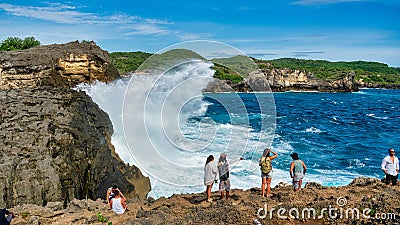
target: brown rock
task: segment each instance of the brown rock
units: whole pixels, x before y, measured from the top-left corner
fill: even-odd
[[[150,190],[150,183],[148,178],[143,177],[138,168],[126,165],[117,155],[111,142],[111,137],[113,130],[111,122],[107,114],[100,109],[84,92],[77,92],[66,88],[42,87],[40,88],[4,90],[0,92],[0,150],[1,154],[0,163],[0,206],[9,207],[24,204],[35,204],[44,206],[51,202],[63,202],[64,207],[74,198],[82,199],[87,198],[91,199],[104,198],[108,187],[115,183],[119,185],[126,196],[144,198]]]
[[[144,200],[140,201],[128,202],[129,211],[121,215],[117,215],[110,210],[107,210],[107,206],[99,200],[95,201],[75,200],[71,202],[69,207],[75,207],[75,211],[68,210],[55,212],[49,218],[50,213],[42,207],[31,205],[12,209],[18,213],[33,212],[24,220],[18,217],[14,224],[24,225],[33,216],[32,220],[39,219],[42,225],[53,224],[107,224],[98,222],[97,214],[99,213],[113,224],[132,225],[157,224],[174,224],[178,225],[187,224],[252,224],[255,218],[263,224],[290,225],[343,224],[400,224],[400,212],[399,208],[400,202],[400,186],[389,187],[380,185],[379,180],[367,178],[371,180],[362,186],[326,187],[319,189],[317,183],[309,183],[309,186],[298,192],[293,192],[292,187],[278,187],[272,188],[271,197],[268,199],[260,197],[262,191],[258,188],[253,188],[247,191],[232,189],[230,200],[219,200],[219,192],[213,192],[211,197],[215,200],[211,203],[206,202],[206,197],[204,193],[194,194],[178,194],[168,198],[162,198],[149,202]],[[346,209],[356,209],[362,210],[367,208],[373,211],[370,218],[364,218],[361,213],[359,218],[346,217]],[[295,208],[299,210],[299,218],[279,218],[277,210],[282,209],[287,210],[281,215],[289,217],[289,210]],[[325,213],[322,218],[317,218],[322,214],[322,208],[337,207],[336,218]],[[316,209],[316,218],[308,217],[308,211],[302,216],[302,209]],[[374,219],[373,215],[377,215],[381,215],[391,213],[395,216],[390,219]],[[267,217],[260,219],[257,215],[260,209],[268,209]],[[342,199],[341,207],[338,203],[338,198]],[[344,215],[340,216],[340,206]],[[272,218],[268,217],[272,209]],[[359,183],[363,178],[354,181]],[[292,211],[292,215],[296,215],[296,211]],[[261,216],[266,212],[260,211]],[[89,204],[94,210],[89,209]]]
[[[101,49],[93,42],[88,42],[80,43],[78,41],[65,44],[58,44],[39,46],[25,50],[17,51],[10,51],[0,52],[0,89],[5,89],[29,87],[31,88],[41,86],[72,87],[81,82],[92,82],[97,80],[105,82],[113,80],[120,77],[107,52]]]
[[[276,69],[272,68],[270,69],[266,69],[262,71],[256,71],[249,73],[247,77],[243,81],[233,85],[230,81],[223,81],[216,79],[206,88],[205,92],[224,92],[230,89],[225,87],[228,85],[235,91],[240,92],[245,92],[262,91],[267,92],[271,91],[275,92],[290,91],[310,91],[333,92],[347,92],[358,91],[358,86],[354,80],[354,71],[344,75],[343,78],[336,80],[323,80],[316,78],[313,74],[298,70],[284,69]]]

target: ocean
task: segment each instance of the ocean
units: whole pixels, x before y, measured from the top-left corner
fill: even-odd
[[[387,155],[387,151],[391,146],[397,151],[400,141],[400,90],[366,89],[353,93],[287,92],[279,93],[205,93],[201,91],[212,78],[213,71],[209,64],[200,62],[194,67],[184,64],[178,69],[170,71],[162,80],[158,77],[133,75],[131,79],[125,78],[107,84],[98,82],[90,85],[80,85],[76,89],[85,91],[109,115],[114,127],[112,142],[121,158],[127,163],[138,166],[145,175],[150,177],[152,190],[148,195],[154,198],[167,197],[173,194],[201,192],[205,190],[203,183],[203,169],[207,156],[212,154],[217,162],[220,153],[227,153],[231,164],[231,188],[247,189],[261,186],[261,181],[258,160],[264,148],[269,147],[280,155],[273,161],[272,187],[281,182],[290,183],[289,166],[291,161],[290,153],[297,152],[308,168],[303,183],[317,182],[327,186],[339,186],[349,184],[354,178],[362,176],[382,178],[384,173],[380,170],[381,160]],[[234,161],[240,157],[244,157],[243,161]],[[217,185],[213,185],[213,191],[217,191]]]

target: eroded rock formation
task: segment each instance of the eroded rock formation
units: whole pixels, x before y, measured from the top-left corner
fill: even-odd
[[[208,85],[205,91],[208,92],[222,92],[228,90],[227,85],[233,90],[241,92],[264,91],[270,91],[277,92],[294,90],[295,91],[310,91],[333,92],[347,92],[358,91],[358,86],[354,81],[354,73],[344,74],[341,79],[329,80],[322,80],[317,78],[312,74],[300,70],[282,69],[269,69],[261,71],[255,71],[249,74],[243,81],[233,85],[230,81],[223,81],[216,79]]]
[[[143,176],[138,168],[124,164],[115,152],[111,140],[113,129],[111,122],[107,114],[103,111],[83,92],[78,92],[70,88],[81,82],[102,81],[111,81],[120,76],[112,65],[108,54],[93,43],[82,43],[75,42],[67,44],[42,46],[22,51],[0,53],[0,189],[0,207],[8,207],[24,204],[29,204],[45,205],[49,202],[59,201],[65,205],[74,198],[81,199],[86,198],[93,199],[105,197],[106,189],[116,182],[127,197],[135,197],[144,198],[150,190],[150,184],[149,179]]]
[[[0,52],[0,89],[20,88],[29,87],[47,86],[64,87],[72,87],[81,82],[91,82],[97,80],[106,82],[116,79],[119,75],[113,64],[107,52],[101,49],[93,42],[86,42],[82,43],[76,42],[71,42],[66,44],[57,44],[40,46],[20,51],[12,51]]]
[[[55,224],[107,224],[98,222],[98,213],[107,218],[112,224],[133,225],[159,224],[252,224],[255,218],[263,224],[286,225],[290,224],[297,225],[305,225],[324,224],[328,225],[347,224],[400,224],[400,198],[400,186],[386,186],[377,179],[367,178],[357,178],[350,185],[341,187],[326,187],[316,183],[307,183],[304,189],[299,192],[293,192],[291,184],[281,184],[272,189],[270,199],[261,198],[261,189],[255,188],[246,191],[233,189],[229,200],[219,200],[219,192],[213,192],[211,197],[215,200],[211,203],[206,202],[206,197],[204,193],[174,195],[169,198],[162,198],[155,200],[130,201],[128,205],[129,211],[121,215],[117,215],[112,211],[107,209],[106,204],[101,201],[81,200],[74,200],[69,203],[67,208],[63,210],[61,202],[49,202],[45,208],[32,205],[24,205],[11,209],[22,215],[13,220],[13,224],[17,225],[36,224],[46,225]],[[328,209],[337,208],[329,214]],[[263,209],[267,207],[268,212],[258,210]],[[348,211],[346,215],[346,210],[360,210],[358,211]]]

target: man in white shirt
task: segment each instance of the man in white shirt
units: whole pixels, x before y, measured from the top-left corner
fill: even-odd
[[[390,148],[389,151],[389,155],[385,157],[382,161],[381,168],[384,172],[386,176],[385,181],[385,182],[388,186],[392,181],[392,185],[396,185],[397,183],[399,168],[399,163],[398,158],[394,156],[395,152],[393,148]]]
[[[120,192],[117,190],[114,191],[114,196],[111,200],[110,198],[110,206],[113,211],[118,214],[123,214],[126,210],[127,212],[127,207],[125,201],[125,199],[120,196]]]

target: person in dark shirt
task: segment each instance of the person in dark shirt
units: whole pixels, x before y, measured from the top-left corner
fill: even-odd
[[[11,218],[14,218],[16,214],[15,214],[12,212],[11,212],[6,209],[0,209],[0,225],[10,225],[11,220],[13,219]]]

